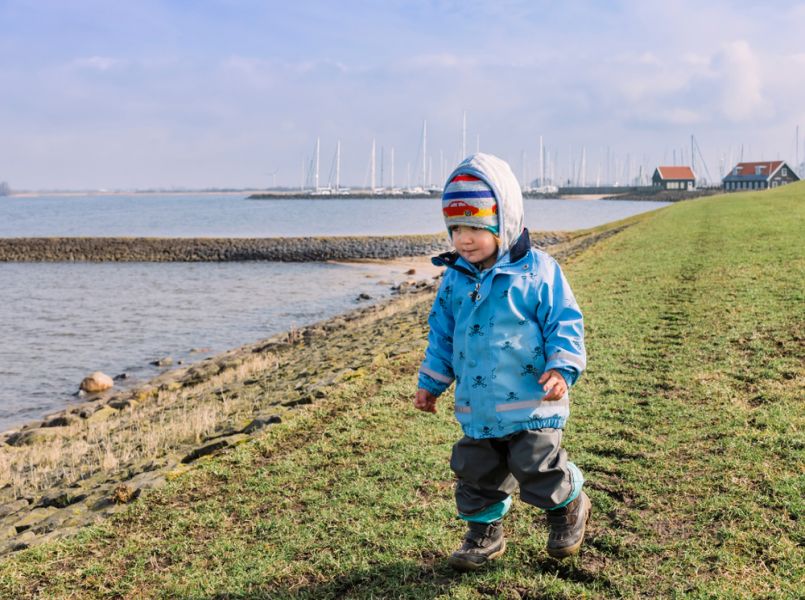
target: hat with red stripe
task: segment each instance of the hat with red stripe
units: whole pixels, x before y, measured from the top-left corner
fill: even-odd
[[[498,236],[499,231],[499,224],[496,199],[492,190],[484,181],[472,175],[464,173],[460,173],[452,178],[445,188],[442,197],[442,209],[446,224],[449,231],[453,227],[461,225],[490,230],[489,231]]]

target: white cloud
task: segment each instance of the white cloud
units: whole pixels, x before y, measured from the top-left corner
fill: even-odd
[[[475,60],[449,53],[437,53],[435,54],[422,54],[403,58],[396,64],[400,67],[406,69],[452,69],[478,66]]]
[[[124,65],[124,61],[119,59],[103,56],[90,56],[73,60],[69,65],[74,68],[92,70],[104,72]]]
[[[745,41],[740,40],[724,44],[715,58],[715,65],[718,70],[722,83],[721,103],[720,107],[727,118],[734,121],[746,121],[756,119],[760,116],[767,117],[770,108],[763,95],[763,82],[759,61],[749,44]]]

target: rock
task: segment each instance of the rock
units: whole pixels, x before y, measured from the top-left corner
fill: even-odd
[[[46,418],[46,420],[42,423],[41,427],[45,428],[54,427],[64,427],[69,426],[74,424],[79,420],[74,416],[66,413],[55,416],[51,418]]]
[[[204,354],[208,353],[212,351],[211,348],[205,347],[201,348],[194,348],[190,349],[189,353],[192,354]]]
[[[17,446],[31,445],[48,443],[58,437],[67,435],[71,432],[68,427],[47,427],[45,428],[38,428],[21,431],[10,436],[7,441],[8,445]]]
[[[117,504],[127,504],[137,499],[141,493],[141,489],[137,488],[133,488],[125,484],[121,484],[114,489],[112,495],[112,501]]]
[[[15,529],[16,529],[17,533],[21,533],[54,514],[58,510],[55,508],[50,507],[46,508],[35,508],[22,518],[12,524]]]
[[[406,275],[415,275],[416,273],[416,269],[412,268],[405,272]]]
[[[150,361],[150,365],[160,367],[165,367],[173,365],[173,357],[167,356],[151,362]]]
[[[290,408],[296,406],[312,404],[314,399],[309,395],[305,395],[300,398],[280,403],[283,405]]]
[[[362,292],[357,296],[356,300],[359,301],[363,301],[372,299],[372,296],[364,292]]]
[[[72,493],[61,491],[56,491],[42,497],[36,505],[36,508],[46,508],[50,507],[63,508],[82,501],[87,498],[87,494],[83,493],[74,494]]]
[[[8,547],[10,551],[14,552],[26,549],[30,547],[33,542],[38,538],[32,531],[25,531],[22,535],[18,536]]]
[[[269,425],[279,423],[283,420],[279,415],[271,415],[267,417],[258,417],[251,421],[242,431],[244,434],[251,434]]]
[[[125,380],[129,377],[127,373],[121,373],[117,375],[112,379],[115,381]]]
[[[65,510],[58,510],[57,511],[31,528],[31,531],[38,535],[48,534],[60,528],[70,516]]]
[[[156,471],[148,471],[136,475],[126,482],[126,485],[135,490],[138,495],[142,490],[153,489],[161,486],[166,483],[166,477],[164,473]]]
[[[17,500],[6,504],[0,505],[0,518],[3,518],[9,515],[12,515],[20,511],[28,508],[29,504],[26,500],[22,499]]]
[[[117,410],[122,410],[129,407],[134,408],[139,404],[136,400],[129,398],[115,398],[117,399],[110,400],[107,404],[108,406]]]
[[[213,454],[227,447],[233,446],[251,439],[247,434],[238,434],[228,437],[219,439],[213,442],[197,448],[193,450],[180,461],[184,464],[191,462],[201,457]]]
[[[80,390],[90,393],[99,393],[104,391],[113,387],[114,383],[111,377],[99,371],[97,371],[86,377],[82,381],[80,385]]]
[[[107,420],[113,416],[118,414],[118,410],[115,409],[108,405],[102,407],[93,413],[89,415],[86,419],[86,423],[97,423],[102,422]]]
[[[135,397],[136,401],[140,402],[144,402],[150,399],[157,397],[159,391],[154,387],[149,386],[141,389],[136,392]]]

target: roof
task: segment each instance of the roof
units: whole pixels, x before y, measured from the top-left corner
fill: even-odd
[[[770,176],[776,172],[783,163],[783,161],[740,162],[733,168],[723,180],[740,181],[767,180]],[[760,172],[756,172],[759,166]],[[736,168],[738,170],[736,175]]]
[[[657,168],[661,179],[668,180],[695,180],[695,175],[690,167],[686,166],[661,166]]]

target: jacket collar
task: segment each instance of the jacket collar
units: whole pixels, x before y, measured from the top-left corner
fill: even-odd
[[[516,263],[526,256],[531,248],[529,231],[525,228],[512,246],[507,254],[504,254],[503,258],[508,257],[508,261],[500,260],[492,267],[494,268],[508,264]],[[443,253],[431,259],[431,261],[435,266],[447,266],[472,277],[478,277],[477,269],[475,272],[458,262],[462,259],[456,251]]]

